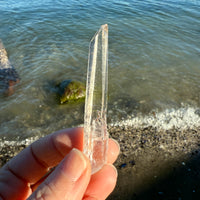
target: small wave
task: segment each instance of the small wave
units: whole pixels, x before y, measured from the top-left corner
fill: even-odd
[[[129,116],[128,119],[123,120],[118,122],[112,123],[107,126],[111,127],[127,127],[140,128],[153,127],[158,129],[156,130],[166,130],[175,129],[182,130],[195,129],[200,128],[200,110],[199,108],[189,107],[182,107],[178,109],[167,109],[161,112],[152,111],[151,114],[145,115],[140,114],[137,116]],[[1,148],[7,146],[20,146],[24,145],[27,146],[29,145],[40,138],[40,136],[33,136],[35,137],[31,137],[21,140],[17,138],[15,139],[17,140],[8,140],[5,138],[0,138],[0,146]],[[79,125],[83,127],[83,124]]]
[[[1,148],[5,146],[20,146],[24,145],[27,146],[29,145],[38,139],[40,138],[37,136],[33,137],[27,138],[23,140],[7,140],[4,138],[0,138],[0,146]]]
[[[133,116],[128,117],[128,119],[116,123],[112,123],[111,126],[130,127],[139,128],[143,127],[143,128],[151,126],[156,128],[160,130],[168,130],[173,128],[181,130],[184,130],[196,128],[200,127],[200,110],[199,108],[185,107],[181,107],[183,108],[175,109],[167,109],[161,112],[153,112],[149,115],[145,116],[140,115],[135,117]]]

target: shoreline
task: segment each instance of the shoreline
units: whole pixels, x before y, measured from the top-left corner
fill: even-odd
[[[108,130],[111,137],[115,139],[119,142],[121,149],[119,157],[115,164],[118,170],[119,175],[117,185],[114,191],[108,198],[110,200],[149,199],[181,199],[179,200],[188,199],[199,199],[200,195],[200,128],[181,130],[176,129],[164,130],[157,129],[150,126],[145,128],[137,128],[122,126],[108,127]],[[25,144],[20,144],[17,146],[7,144],[0,148],[0,167],[28,145]]]

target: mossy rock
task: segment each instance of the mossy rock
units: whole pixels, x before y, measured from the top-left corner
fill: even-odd
[[[61,104],[69,102],[73,102],[77,101],[84,100],[86,91],[85,85],[82,83],[78,81],[65,80],[58,85],[59,89],[60,101]]]

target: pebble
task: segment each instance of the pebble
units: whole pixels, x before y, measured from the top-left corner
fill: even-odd
[[[185,166],[186,165],[185,162],[182,162],[182,165]]]
[[[135,165],[135,161],[133,160],[129,161],[129,162],[133,167]]]

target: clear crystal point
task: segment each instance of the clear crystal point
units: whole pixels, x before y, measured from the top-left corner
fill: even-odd
[[[108,138],[109,138],[107,130],[107,99],[108,77],[108,25],[106,24],[101,26],[90,42],[89,50],[88,63],[87,75],[86,92],[85,109],[84,118],[84,152],[90,160],[92,165],[92,174],[100,170],[107,160]]]

